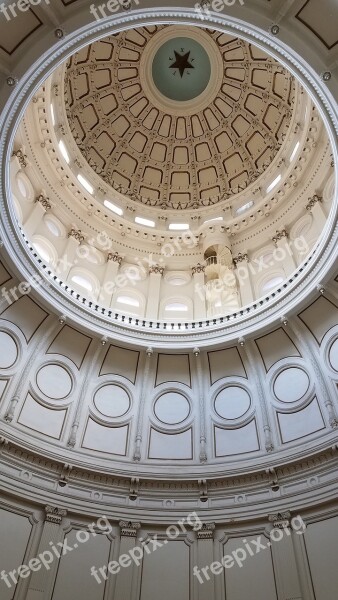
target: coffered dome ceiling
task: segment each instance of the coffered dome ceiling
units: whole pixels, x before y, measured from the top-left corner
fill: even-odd
[[[83,156],[96,173],[108,184],[137,202],[165,209],[192,209],[215,204],[239,192],[255,182],[278,155],[289,130],[298,85],[290,73],[277,62],[258,48],[242,40],[220,32],[189,27],[153,26],[126,31],[106,38],[83,49],[70,58],[65,71],[65,97],[68,121],[74,138]]]

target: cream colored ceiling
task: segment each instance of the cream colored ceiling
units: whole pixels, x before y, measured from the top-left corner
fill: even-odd
[[[71,130],[83,156],[104,181],[136,201],[152,206],[174,209],[189,209],[212,205],[244,189],[259,178],[281,149],[291,118],[297,84],[289,72],[262,51],[240,39],[214,31],[207,31],[221,54],[224,66],[223,82],[208,106],[192,115],[185,116],[177,109],[176,114],[168,114],[165,108],[160,110],[152,104],[140,80],[140,62],[142,54],[157,33],[158,27],[154,26],[120,33],[88,46],[73,56],[68,63],[65,76],[67,114]]]

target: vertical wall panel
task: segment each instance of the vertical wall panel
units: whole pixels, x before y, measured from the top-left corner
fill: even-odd
[[[225,578],[226,600],[242,600],[246,599],[273,600],[277,600],[277,596],[273,566],[271,554],[271,550],[268,548],[252,555],[248,555],[241,567],[235,563],[231,568],[225,569]],[[236,551],[240,548],[244,548],[243,538],[232,538],[223,546],[223,554],[228,555]],[[244,538],[249,542],[258,538],[256,537],[248,537]],[[262,543],[266,545],[268,540],[262,536]],[[251,544],[253,551],[256,552],[254,544]]]
[[[336,600],[338,595],[338,562],[337,558],[338,542],[338,517],[330,519],[309,525],[308,526],[305,533],[305,540],[311,572],[314,589],[315,590],[316,600]]]
[[[158,549],[151,554],[145,554],[143,563],[140,600],[148,600],[152,599],[165,600],[189,600],[190,596],[189,588],[190,584],[190,549],[184,541],[179,540],[169,541],[168,544]]]
[[[2,509],[0,509],[0,571],[4,570],[7,574],[14,569],[17,570],[19,566],[23,564],[24,559],[32,528],[28,518]],[[9,577],[9,581],[13,585],[10,589],[2,578],[0,581],[0,596],[1,600],[13,600],[16,585]]]
[[[61,558],[52,597],[52,600],[73,600],[77,599],[86,600],[103,600],[105,585],[103,581],[100,585],[91,574],[90,570],[92,566],[99,568],[109,564],[109,558],[110,542],[107,537],[103,535],[91,536],[87,542],[83,543],[78,543],[76,538],[76,531],[73,530],[67,534],[67,542],[74,550]],[[79,547],[74,547],[76,543]]]

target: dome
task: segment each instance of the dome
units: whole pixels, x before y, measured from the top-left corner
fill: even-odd
[[[128,196],[131,201],[163,209],[182,210],[218,204],[257,181],[278,154],[290,125],[298,89],[293,77],[281,65],[252,44],[219,32],[189,27],[166,26],[130,30],[95,43],[72,57],[65,70],[65,93],[68,124],[83,157],[104,182]],[[190,67],[180,72],[174,57],[190,55]]]
[[[42,0],[37,6],[0,8],[2,38],[0,138],[1,189],[0,234],[0,537],[8,541],[0,550],[0,596],[7,600],[138,599],[240,600],[250,596],[264,600],[335,600],[336,590],[338,371],[337,184],[337,93],[335,7],[326,0],[320,10],[312,0],[303,3],[257,2],[205,2],[195,7],[143,7],[136,0],[102,4]]]

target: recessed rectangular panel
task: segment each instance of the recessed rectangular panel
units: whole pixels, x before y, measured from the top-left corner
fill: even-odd
[[[322,520],[317,523],[309,523],[305,531],[305,541],[307,552],[315,594],[316,600],[336,600],[338,587],[337,551],[338,529],[338,517],[334,517],[326,520]]]
[[[285,443],[293,441],[302,438],[319,431],[325,428],[325,424],[316,398],[307,407],[294,413],[289,414],[285,413],[278,413],[278,420],[281,434],[282,442]]]
[[[5,268],[4,266],[0,261],[0,285],[2,285],[8,281],[11,280],[12,277],[11,276]]]
[[[119,427],[110,427],[102,425],[90,418],[89,417],[82,445],[85,448],[107,453],[125,456],[127,448],[129,426],[127,425]]]
[[[268,371],[277,361],[290,357],[297,357],[301,355],[291,339],[285,331],[281,328],[280,328],[272,332],[255,340],[255,342],[261,355],[266,371]]]
[[[47,317],[47,313],[32,300],[27,295],[22,296],[16,301],[3,311],[2,318],[14,323],[18,327],[20,328],[27,341],[29,341],[40,326]]]
[[[80,368],[89,347],[91,340],[92,339],[73,328],[65,325],[54,339],[47,352],[47,354],[59,354],[68,358],[79,368]]]
[[[176,460],[193,459],[192,433],[191,428],[184,432],[175,434],[166,434],[158,431],[152,428],[150,433],[149,450],[149,458],[167,460]]]
[[[67,410],[55,410],[49,409],[39,403],[29,394],[28,394],[22,408],[17,422],[30,429],[56,439],[60,439]]]
[[[67,533],[67,545],[74,550],[62,556],[59,565],[55,584],[52,596],[52,600],[73,600],[77,599],[86,600],[102,600],[105,592],[105,587],[103,578],[101,576],[101,585],[91,573],[91,567],[94,565],[98,567],[108,565],[111,542],[105,535],[97,534],[96,536],[90,535],[88,541],[82,543],[78,541],[77,536],[78,530],[72,530]],[[84,534],[80,534],[79,539],[85,539]],[[83,530],[87,531],[84,525]]]
[[[24,11],[18,9],[18,4],[13,2],[14,3],[8,3],[13,6],[14,14],[8,11],[9,20],[5,20],[5,15],[1,14],[2,22],[0,48],[10,55],[28,38],[39,28],[42,26],[42,22],[35,12],[31,9]]]
[[[251,545],[254,555],[250,556],[245,550],[243,543],[243,538],[230,538],[223,546],[223,556],[228,556],[233,557],[233,553],[242,548],[244,552],[237,552],[237,556],[244,556],[245,551],[247,558],[240,563],[241,567],[232,560],[233,566],[224,570],[225,586],[225,594],[226,600],[277,600],[277,596],[275,578],[271,552],[270,548],[266,548],[257,553],[255,544],[253,542],[257,540],[258,536],[244,536],[250,546]],[[266,538],[262,536],[261,542],[266,546]],[[228,560],[227,565],[231,564]]]
[[[7,386],[8,381],[6,380],[0,380],[0,398],[1,400],[3,396],[6,388]]]
[[[308,28],[329,50],[338,44],[337,25],[337,1],[335,0],[313,0],[306,0],[302,7],[296,16],[296,18]]]
[[[304,311],[298,315],[299,317],[311,332],[319,344],[320,344],[327,331],[338,324],[338,310],[336,305],[325,297],[320,297]]]
[[[215,457],[228,456],[253,452],[259,450],[259,444],[256,425],[256,421],[254,420],[245,426],[237,429],[225,429],[215,426],[214,428]]]
[[[238,350],[236,347],[223,350],[208,352],[208,356],[210,372],[210,379],[211,385],[220,379],[233,376],[240,377],[247,377],[245,369]]]
[[[141,587],[140,600],[150,600],[154,599],[169,600],[189,600],[190,596],[190,547],[182,540],[170,541],[164,545],[157,551],[149,554],[145,552],[142,567]]]
[[[32,528],[28,518],[0,508],[0,565],[2,570],[7,574],[24,563],[24,559]],[[10,587],[7,586],[4,581],[0,581],[0,594],[1,600],[13,600],[16,587],[13,581],[9,578]]]
[[[163,383],[170,382],[179,382],[191,387],[190,361],[188,354],[159,354],[158,357],[156,380],[155,386]]]
[[[104,375],[108,374],[117,375],[124,377],[133,383],[135,383],[139,358],[139,352],[118,347],[111,345],[108,350],[103,362],[100,372],[100,375]]]

